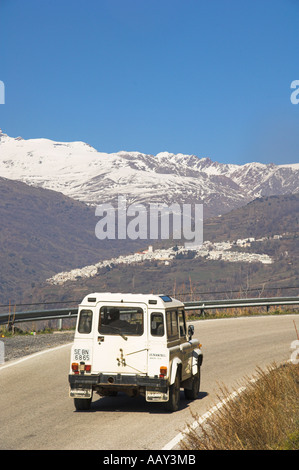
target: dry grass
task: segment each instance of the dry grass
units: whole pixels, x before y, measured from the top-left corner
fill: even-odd
[[[275,364],[268,367],[265,371],[258,369],[256,375],[252,381],[246,379],[245,389],[237,398],[229,400],[203,424],[194,429],[189,426],[181,445],[182,450],[299,450],[299,402],[298,398],[299,386],[299,365],[289,364],[279,367]],[[227,398],[232,394],[223,387],[220,391],[219,401]],[[198,420],[198,415],[193,417]]]

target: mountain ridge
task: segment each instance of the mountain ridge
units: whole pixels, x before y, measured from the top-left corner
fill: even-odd
[[[0,131],[0,175],[8,179],[19,180],[31,185],[61,192],[65,195],[93,206],[103,203],[115,203],[119,194],[125,194],[129,204],[136,202],[147,204],[154,202],[170,204],[174,202],[181,203],[204,203],[204,218],[220,215],[246,204],[257,197],[299,192],[299,164],[278,165],[253,162],[242,165],[213,162],[209,157],[200,158],[195,155],[175,154],[167,152],[161,152],[155,155],[123,151],[112,153],[100,152],[85,142],[58,142],[47,139],[32,139],[12,138]]]

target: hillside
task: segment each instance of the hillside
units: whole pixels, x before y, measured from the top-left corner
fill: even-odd
[[[96,221],[94,209],[79,201],[76,201],[57,192],[41,188],[32,187],[21,182],[0,178],[0,283],[0,303],[14,302],[22,299],[24,290],[29,289],[54,274],[62,270],[80,267],[106,257],[117,255],[123,252],[137,251],[141,243],[123,240],[118,242],[110,241],[101,241],[96,238],[94,233]]]
[[[238,238],[272,236],[276,234],[281,234],[289,232],[295,233],[299,232],[299,193],[295,194],[289,194],[277,196],[261,197],[252,201],[245,206],[236,209],[224,215],[207,220],[204,225],[204,239],[214,241],[228,239],[236,240]]]
[[[261,198],[240,209],[235,210],[225,216],[205,221],[204,238],[207,252],[197,257],[193,252],[179,253],[165,243],[164,248],[172,255],[167,258],[160,256],[140,262],[135,261],[125,264],[113,262],[97,269],[96,274],[88,278],[78,275],[75,280],[67,280],[60,284],[43,283],[31,291],[26,293],[26,301],[79,300],[89,292],[96,291],[163,292],[178,296],[186,300],[192,298],[198,293],[207,293],[200,298],[224,298],[240,296],[255,296],[296,295],[297,290],[293,288],[299,286],[299,242],[298,231],[299,195],[289,195],[287,196]],[[252,260],[250,256],[255,253],[270,257],[271,262],[264,263]],[[263,215],[266,220],[265,224],[255,223],[255,219]],[[161,243],[154,247],[154,253],[163,247]],[[209,243],[208,239],[214,237],[213,243]],[[226,257],[227,253],[231,253],[231,258]],[[247,243],[249,237],[255,239]],[[213,253],[218,255],[213,257]]]

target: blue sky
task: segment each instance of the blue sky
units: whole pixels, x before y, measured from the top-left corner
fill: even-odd
[[[0,126],[8,135],[29,138],[43,137],[60,141],[83,140],[103,152],[132,151],[155,154],[164,151],[208,157],[215,161],[241,164],[252,161],[277,164],[299,162],[299,106],[291,103],[291,82],[299,79],[299,0],[33,0],[0,0],[0,79],[5,85],[5,104],[0,105]]]

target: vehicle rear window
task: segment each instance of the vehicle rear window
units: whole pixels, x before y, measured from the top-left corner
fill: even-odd
[[[143,309],[138,307],[125,307],[105,306],[100,309],[99,321],[99,325],[98,329],[99,333],[106,335],[117,335],[117,334],[129,336],[140,336],[143,334],[143,330],[144,318]]]
[[[92,311],[90,310],[81,310],[80,313],[78,328],[78,332],[82,334],[88,334],[91,332],[92,326]]]

